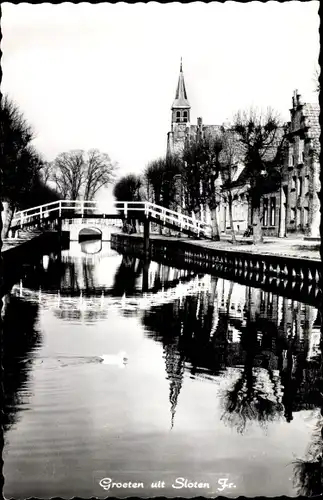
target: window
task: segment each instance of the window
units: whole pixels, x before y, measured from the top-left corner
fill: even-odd
[[[302,189],[303,181],[302,177],[300,177],[298,178],[297,191],[297,196],[302,196]]]
[[[293,175],[292,180],[291,190],[294,191],[296,190],[297,180],[296,176],[294,176]]]
[[[183,115],[184,120],[182,121],[187,122],[188,114],[188,113],[189,112],[185,111],[184,110]]]
[[[289,148],[289,167],[293,167],[294,165],[293,147],[291,145]]]
[[[308,193],[309,187],[309,177],[307,174],[304,178],[304,194],[306,195]]]
[[[295,223],[296,212],[296,208],[294,207],[292,207],[290,213],[290,221],[291,223]]]
[[[268,200],[266,197],[263,201],[263,225],[266,226],[268,225]]]
[[[298,207],[297,210],[297,224],[299,227],[302,223],[302,211],[301,207]]]
[[[176,122],[180,122],[180,118],[181,114],[180,111],[177,111],[176,114]]]
[[[276,199],[277,198],[274,197],[270,198],[270,225],[273,226],[275,225],[276,221]]]
[[[308,207],[304,207],[304,225],[308,225],[309,221],[309,209]]]
[[[299,142],[298,160],[298,164],[303,164],[304,154],[304,140],[300,139]]]

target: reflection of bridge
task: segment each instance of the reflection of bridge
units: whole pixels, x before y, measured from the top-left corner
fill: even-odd
[[[60,200],[51,203],[16,212],[12,221],[11,227],[13,231],[35,225],[45,225],[52,220],[57,220],[61,223],[62,219],[76,219],[80,218],[95,219],[97,224],[98,219],[107,219],[111,220],[122,219],[136,219],[144,224],[145,233],[147,230],[147,222],[152,222],[191,235],[211,238],[211,227],[204,222],[197,219],[149,202],[116,202],[112,205],[116,212],[111,214],[111,205],[104,206],[103,202],[91,201],[65,200]],[[149,233],[149,223],[148,225],[148,235]]]
[[[200,291],[208,290],[210,286],[211,277],[207,275],[200,277],[196,276],[188,282],[180,282],[176,286],[154,292],[149,292],[139,296],[133,296],[127,297],[124,293],[123,297],[119,297],[111,296],[107,290],[101,290],[101,296],[85,296],[81,290],[77,295],[65,294],[60,291],[55,293],[44,292],[40,289],[37,291],[23,287],[22,281],[12,289],[12,294],[29,301],[36,302],[50,309],[89,311],[95,311],[110,308],[114,308],[126,311],[134,311],[145,310],[177,300],[181,300],[190,295],[194,295]]]

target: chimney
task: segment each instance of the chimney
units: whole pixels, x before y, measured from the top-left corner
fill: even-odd
[[[200,117],[198,117],[197,122],[198,128],[201,129],[202,127],[202,118]]]
[[[295,90],[294,91],[294,92],[292,100],[293,105],[293,109],[295,109],[297,105],[297,99],[298,95],[297,92],[299,91]]]

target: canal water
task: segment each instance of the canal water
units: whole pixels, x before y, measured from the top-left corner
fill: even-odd
[[[219,278],[176,269],[154,262],[146,263],[133,256],[117,254],[107,243],[73,243],[61,256],[47,255],[24,267],[20,279],[3,299],[3,357],[5,401],[4,440],[4,494],[6,498],[49,497],[166,496],[294,496],[315,493],[320,482],[321,431],[322,425],[317,382],[320,378],[320,314],[314,306]]]

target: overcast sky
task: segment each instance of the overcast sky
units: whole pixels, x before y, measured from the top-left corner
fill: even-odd
[[[315,100],[313,74],[318,65],[319,43],[318,1],[302,2],[280,2],[223,3],[160,4],[153,2],[146,4],[77,4],[65,3],[57,5],[2,4],[3,55],[2,60],[3,77],[2,90],[14,99],[36,131],[35,144],[46,159],[51,160],[59,153],[71,149],[87,149],[95,147],[108,154],[120,165],[120,173],[140,172],[150,160],[166,153],[166,135],[170,127],[170,108],[175,95],[181,55],[193,124],[200,115],[206,124],[218,124],[231,119],[235,111],[254,105],[261,107],[271,106],[279,111],[284,119],[288,119],[293,91],[296,87],[308,103]]]

